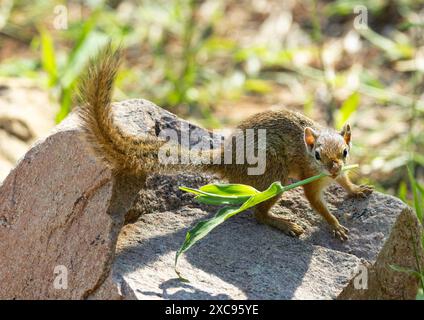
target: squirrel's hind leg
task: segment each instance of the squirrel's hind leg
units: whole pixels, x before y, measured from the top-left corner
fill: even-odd
[[[258,222],[265,224],[278,229],[282,231],[286,234],[295,237],[299,236],[305,231],[301,226],[285,217],[283,215],[273,214],[271,211],[271,209],[276,202],[282,197],[277,195],[276,197],[259,204],[255,208],[255,217]],[[282,175],[281,182],[284,186],[287,182],[286,175]]]
[[[250,185],[261,191],[266,190],[272,183],[280,178],[280,182],[284,185],[286,184],[288,175],[285,169],[285,165],[278,165],[279,160],[267,153],[267,170],[261,176],[249,175],[248,176],[244,166],[241,171],[237,166],[229,167],[232,170],[227,170],[225,175],[230,183],[240,183]],[[278,229],[291,236],[298,236],[304,232],[302,227],[283,216],[272,214],[270,208],[278,201],[279,197],[277,196],[259,204],[254,209],[255,217],[259,223],[266,224]]]
[[[278,229],[282,231],[286,234],[291,236],[296,237],[300,236],[304,231],[302,227],[296,223],[283,216],[278,216],[270,212],[263,211],[263,206],[259,205],[255,210],[255,216],[258,222],[265,224]]]
[[[304,231],[302,227],[296,223],[281,215],[277,215],[272,213],[270,209],[280,197],[276,197],[258,205],[255,209],[255,217],[258,222],[265,224],[278,229],[284,232],[285,234],[296,237],[300,236]]]

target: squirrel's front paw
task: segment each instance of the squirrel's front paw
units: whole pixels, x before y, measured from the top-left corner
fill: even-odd
[[[365,185],[359,185],[361,186],[357,186],[350,194],[350,196],[360,198],[364,198],[371,194],[374,190],[374,188],[373,186]]]
[[[349,230],[345,227],[340,224],[336,224],[338,225],[333,226],[333,236],[340,239],[342,241],[346,241],[348,238],[347,234],[349,233]]]

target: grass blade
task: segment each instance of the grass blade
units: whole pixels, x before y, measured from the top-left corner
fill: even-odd
[[[219,210],[213,218],[200,222],[186,234],[185,241],[176,254],[174,267],[177,274],[182,281],[187,281],[187,279],[183,278],[176,268],[179,256],[193,246],[197,242],[206,236],[210,232],[219,225],[229,218],[240,212],[252,207],[259,203],[267,200],[275,196],[281,192],[283,188],[279,182],[274,182],[267,190],[257,193],[249,198],[243,205],[238,208],[230,207],[225,207]]]
[[[249,196],[240,196],[236,198],[219,198],[207,196],[196,196],[195,199],[199,202],[204,204],[213,205],[226,205],[235,206],[240,205],[247,201],[249,198]]]
[[[40,28],[39,33],[40,31],[41,53],[41,60],[43,68],[47,73],[49,78],[49,86],[53,86],[57,84],[58,78],[58,71],[56,62],[56,58],[55,51],[51,34],[44,28]]]
[[[389,265],[391,269],[395,271],[409,274],[414,276],[418,278],[419,279],[421,278],[421,274],[415,270],[408,268],[403,267],[396,265]]]
[[[420,191],[417,185],[418,185],[417,181],[415,179],[411,170],[409,166],[407,166],[408,175],[410,182],[413,194],[415,211],[420,222],[423,223],[423,209],[422,196]]]
[[[250,196],[260,192],[256,189],[250,186],[242,184],[209,184],[204,186],[203,186],[199,189],[201,190],[210,193],[223,195],[227,195]]]
[[[358,92],[354,92],[345,100],[339,110],[337,111],[336,116],[336,127],[337,129],[341,129],[342,127],[356,110],[359,105],[360,101],[360,95]]]

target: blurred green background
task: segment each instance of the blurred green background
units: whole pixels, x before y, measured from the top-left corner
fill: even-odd
[[[357,179],[374,184],[378,189],[398,196],[415,207],[422,220],[422,197],[424,182],[424,135],[423,130],[424,100],[423,92],[424,52],[424,1],[394,0],[358,1],[354,0],[322,1],[241,0],[237,1],[151,0],[136,1],[122,0],[52,1],[0,0],[0,87],[14,86],[13,79],[26,79],[49,96],[40,108],[53,108],[53,123],[62,121],[77,102],[72,100],[75,87],[87,61],[109,38],[125,47],[125,60],[117,78],[115,100],[143,97],[183,117],[209,128],[228,128],[253,113],[283,106],[300,111],[321,122],[339,128],[348,120],[353,126],[354,160],[362,165]],[[0,92],[0,111],[9,104]],[[40,98],[29,95],[24,99],[30,104]],[[11,106],[18,109],[20,103]]]

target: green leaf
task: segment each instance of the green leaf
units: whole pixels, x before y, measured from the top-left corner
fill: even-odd
[[[422,194],[424,194],[424,185],[421,185],[417,180],[416,182],[416,186],[421,193]]]
[[[216,215],[211,219],[200,222],[186,234],[185,240],[183,244],[178,251],[176,257],[175,261],[175,265],[177,264],[177,260],[181,253],[186,251],[198,241],[208,234],[213,229],[224,221],[230,213],[236,212],[239,208],[224,207],[218,211]]]
[[[413,154],[412,156],[412,160],[416,162],[416,163],[422,165],[420,166],[424,166],[424,156],[420,154]]]
[[[260,192],[258,190],[250,186],[242,184],[207,184],[209,185],[201,186],[200,190],[208,193],[217,194],[226,196],[230,195],[245,196],[250,196]]]
[[[183,244],[177,252],[175,259],[175,270],[181,280],[188,281],[182,277],[176,268],[179,256],[193,246],[193,245],[204,237],[216,227],[229,218],[240,212],[248,209],[254,206],[259,203],[267,200],[273,197],[282,192],[283,188],[279,182],[274,182],[268,189],[262,192],[257,193],[250,197],[243,205],[238,208],[230,207],[225,207],[219,210],[217,214],[211,219],[204,221],[200,222],[192,229],[186,234],[186,238]]]
[[[398,192],[398,196],[403,202],[407,203],[407,184],[403,181],[402,180],[399,186]]]
[[[277,195],[281,194],[285,191],[283,186],[282,186],[280,182],[276,182],[272,183],[270,187],[266,190],[262,192],[256,194],[252,196],[239,208],[239,212],[242,211],[246,210],[260,203],[270,199]],[[231,216],[235,214],[234,212]]]
[[[232,195],[230,194],[226,195],[222,195],[220,194],[207,192],[200,189],[195,189],[187,187],[182,187],[184,186],[178,188],[181,190],[187,192],[192,193],[198,196],[203,196],[220,199],[236,199],[240,196],[236,195]]]
[[[340,108],[337,112],[336,117],[336,127],[337,129],[341,129],[346,122],[350,117],[357,109],[359,105],[360,101],[360,95],[358,92],[354,92],[346,99]]]
[[[217,205],[227,204],[232,205],[236,205],[243,204],[239,207],[225,207],[219,210],[217,214],[212,218],[208,220],[200,222],[193,228],[187,232],[184,243],[176,253],[174,269],[176,273],[182,281],[189,281],[181,276],[177,269],[177,264],[179,256],[190,248],[215,228],[229,218],[258,204],[268,200],[286,191],[303,185],[327,176],[323,173],[292,184],[288,186],[284,187],[278,181],[271,184],[265,191],[261,192],[250,186],[241,184],[209,184],[204,186],[199,189],[195,189],[187,187],[180,187],[181,190],[195,194],[197,200],[203,203]],[[351,165],[343,167],[343,171],[351,170],[359,165]]]
[[[39,33],[40,31],[41,51],[41,60],[43,68],[47,73],[49,77],[49,86],[53,86],[57,84],[58,78],[58,71],[56,61],[56,57],[52,38],[50,33],[44,28],[40,28]]]
[[[269,82],[264,80],[258,79],[248,79],[247,81],[246,79],[244,86],[245,90],[251,92],[260,94],[264,94],[268,93],[272,91],[272,87]]]
[[[412,269],[403,267],[396,265],[389,265],[392,270],[399,272],[405,273],[416,276],[417,278],[421,278],[421,274],[417,271]]]
[[[424,300],[424,290],[423,288],[419,288],[416,298],[416,300]]]
[[[423,202],[422,195],[419,189],[418,184],[414,177],[412,172],[409,166],[407,166],[408,175],[413,193],[415,211],[420,222],[423,223]]]
[[[0,66],[0,76],[11,77],[28,77],[35,78],[39,76],[37,72],[34,71],[38,68],[38,64],[36,60],[29,59],[23,58],[13,58],[8,60],[3,60]]]
[[[408,45],[395,42],[375,32],[369,28],[364,29],[360,29],[359,31],[361,35],[377,47],[384,51],[391,60],[408,59],[413,57],[414,51],[412,47]]]
[[[378,16],[385,5],[385,1],[373,1],[365,2],[362,0],[337,0],[335,1],[329,1],[324,7],[324,12],[325,16],[340,15],[352,15],[352,14],[357,6],[366,4],[367,10],[372,13],[376,16]]]
[[[60,123],[69,113],[71,109],[72,99],[72,88],[63,88],[62,90],[60,102],[60,107],[59,111],[56,115],[56,123]]]
[[[249,199],[249,196],[240,196],[233,198],[222,198],[200,195],[195,197],[195,198],[198,202],[210,205],[229,205],[233,206],[242,204]]]
[[[260,192],[255,189],[251,187],[245,185],[225,184],[217,184],[215,185],[206,185],[200,188],[200,190],[186,187],[180,187],[180,190],[195,194],[196,198],[195,199],[202,203],[216,205],[239,205],[246,202],[254,190],[256,193]],[[236,192],[233,194],[229,193],[230,190],[234,190]]]
[[[197,189],[190,188],[188,187],[180,186],[179,189],[186,192],[191,193],[198,195],[209,195],[208,193],[201,191]]]
[[[402,23],[401,23],[398,28],[402,31],[409,30],[411,28],[422,28],[424,27],[424,23],[416,23],[407,21]]]

